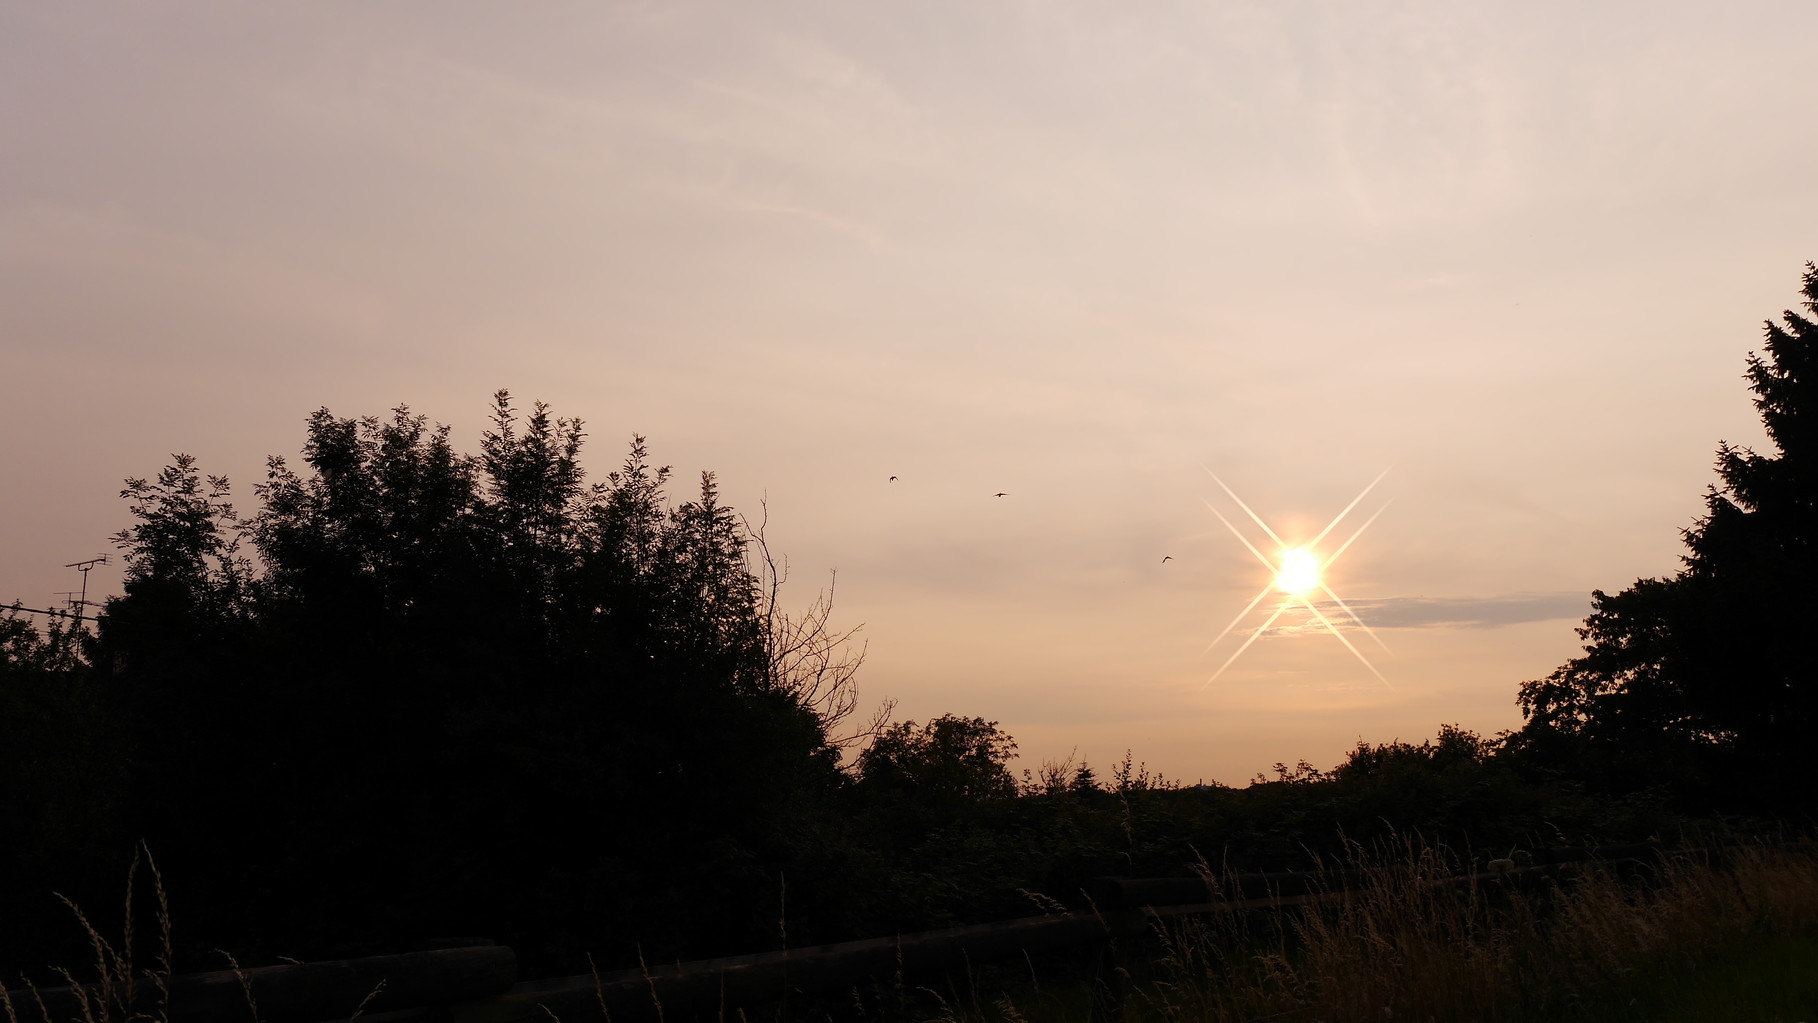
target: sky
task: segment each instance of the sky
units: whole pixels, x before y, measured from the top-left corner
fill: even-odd
[[[0,599],[50,607],[127,521],[121,479],[153,475],[179,451],[232,480],[244,510],[271,454],[296,456],[311,411],[373,416],[405,403],[475,450],[495,389],[585,420],[593,473],[612,470],[641,433],[685,500],[704,469],[789,562],[785,601],[802,608],[836,578],[834,625],[863,627],[862,705],[893,697],[898,719],[980,715],[1016,737],[1025,768],[1074,756],[1105,774],[1125,754],[1172,779],[1240,784],[1279,761],[1331,766],[1358,742],[1423,741],[1448,722],[1488,734],[1520,725],[1516,688],[1574,656],[1592,592],[1675,571],[1721,441],[1764,444],[1741,372],[1766,320],[1795,304],[1802,264],[1818,257],[1818,102],[1807,73],[1818,8],[1806,2],[1090,2],[1007,0],[694,2],[0,3]],[[1272,577],[1218,515],[1262,543],[1245,505],[1286,540],[1308,540],[1381,476],[1328,540],[1373,520],[1324,576],[1370,631],[1325,604],[1338,629],[1287,613],[1219,673],[1277,602],[1238,616]],[[92,572],[90,598],[119,590],[118,559]]]

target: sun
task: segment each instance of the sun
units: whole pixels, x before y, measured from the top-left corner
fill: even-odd
[[[1292,597],[1300,598],[1321,586],[1320,563],[1315,554],[1306,548],[1289,548],[1282,551],[1280,568],[1275,577],[1275,588]]]
[[[1389,473],[1386,468],[1312,540],[1300,546],[1290,546],[1208,468],[1207,473],[1280,550],[1279,563],[1271,559],[1208,500],[1205,505],[1274,576],[1207,647],[1209,652],[1275,589],[1284,595],[1270,615],[1206,681],[1205,686],[1218,678],[1238,657],[1271,628],[1284,613],[1299,607],[1350,650],[1385,686],[1395,688],[1321,609],[1312,596],[1317,592],[1348,618],[1358,629],[1386,649],[1386,645],[1331,588],[1322,575],[1388,507],[1386,503],[1346,540],[1323,558],[1313,550]]]

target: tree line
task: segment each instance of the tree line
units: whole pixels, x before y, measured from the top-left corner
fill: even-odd
[[[158,859],[171,894],[181,956],[204,968],[218,946],[246,959],[370,954],[482,937],[513,944],[530,974],[743,952],[1012,916],[1073,899],[1089,876],[1294,867],[1347,841],[1389,840],[1408,831],[1474,848],[1640,838],[1722,816],[1806,820],[1817,790],[1804,750],[1816,710],[1803,634],[1814,610],[1813,320],[1788,311],[1747,369],[1773,452],[1722,445],[1705,515],[1685,532],[1685,570],[1595,598],[1584,655],[1517,691],[1526,725],[1490,739],[1451,725],[1423,743],[1361,744],[1333,769],[1282,765],[1243,788],[1170,783],[1126,758],[1106,775],[1073,761],[1012,774],[1015,740],[994,722],[951,713],[927,722],[851,722],[860,649],[831,624],[830,594],[795,616],[778,607],[779,574],[761,534],[721,501],[711,473],[679,504],[641,437],[603,479],[583,467],[584,424],[497,394],[477,454],[456,452],[447,429],[401,406],[384,417],[309,416],[300,464],[272,457],[249,515],[231,505],[228,484],[180,454],[155,477],[126,480],[125,584],[87,632],[65,618],[37,628],[16,610],[0,616],[0,976],[81,960],[86,939],[49,892],[63,893],[105,920],[132,849],[142,840]],[[1806,266],[1803,307],[1818,314],[1818,269]]]

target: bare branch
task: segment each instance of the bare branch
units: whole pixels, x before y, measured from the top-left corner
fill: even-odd
[[[838,571],[831,572],[829,584],[800,615],[791,615],[781,607],[780,594],[789,572],[786,557],[780,565],[765,536],[768,517],[767,499],[760,499],[761,516],[755,525],[748,519],[742,520],[754,555],[754,574],[759,582],[770,683],[816,714],[830,743],[841,750],[877,732],[895,704],[887,700],[879,718],[857,733],[835,738],[836,727],[857,709],[856,675],[869,647],[855,638],[863,623],[840,631],[831,625]]]

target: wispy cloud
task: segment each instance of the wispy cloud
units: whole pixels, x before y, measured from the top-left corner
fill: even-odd
[[[1582,619],[1590,610],[1590,594],[1576,591],[1475,598],[1398,597],[1347,601],[1363,622],[1375,629],[1434,627],[1485,629],[1530,622]]]

